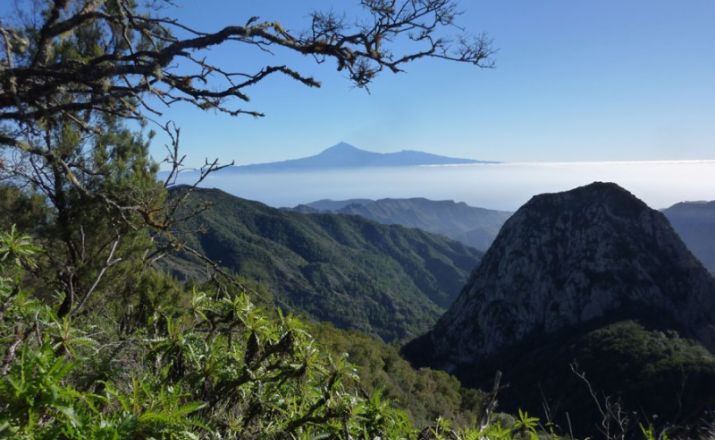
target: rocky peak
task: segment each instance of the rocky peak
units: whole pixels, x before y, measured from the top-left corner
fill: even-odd
[[[473,364],[477,360],[517,345],[528,338],[541,336],[616,314],[621,318],[638,319],[646,315],[675,323],[682,335],[698,340],[711,351],[715,351],[715,281],[685,247],[664,216],[616,184],[598,182],[566,192],[535,196],[508,220],[454,304],[425,338],[432,350],[430,364],[448,368],[457,365]]]
[[[332,146],[323,151],[322,153],[343,153],[348,152],[363,151],[352,145],[345,142],[340,142]]]

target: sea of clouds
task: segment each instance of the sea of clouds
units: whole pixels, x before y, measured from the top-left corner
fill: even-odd
[[[361,168],[293,173],[249,173],[221,172],[208,177],[202,186],[218,188],[240,197],[260,201],[276,207],[292,206],[320,199],[427,197],[436,200],[448,199],[466,202],[471,205],[495,209],[515,210],[535,194],[562,191],[597,181],[615,182],[627,189],[654,208],[661,209],[681,201],[715,200],[715,160],[696,161],[632,161],[610,162],[537,162],[386,168]],[[182,174],[180,182],[190,182],[195,174],[188,172]]]

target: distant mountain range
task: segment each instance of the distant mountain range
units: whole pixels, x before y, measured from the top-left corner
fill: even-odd
[[[453,305],[428,334],[409,343],[402,352],[417,366],[431,366],[455,373],[466,385],[490,387],[496,370],[502,371],[504,388],[498,396],[501,410],[525,409],[573,429],[578,436],[600,436],[597,421],[602,420],[588,387],[592,387],[596,396],[610,396],[611,402],[621,402],[624,410],[657,415],[672,423],[697,423],[707,409],[715,408],[715,280],[689,251],[663,215],[613,183],[596,183],[565,192],[535,196],[508,220]],[[588,386],[571,370],[587,374]]]
[[[305,213],[330,212],[348,215],[357,215],[384,224],[398,224],[404,226],[418,228],[426,231],[443,235],[483,251],[487,250],[502,226],[512,213],[473,207],[462,202],[458,203],[450,200],[434,201],[423,198],[408,198],[406,199],[382,199],[373,201],[368,199],[352,199],[340,201],[322,200],[297,206],[293,209]]]
[[[308,215],[297,212],[272,208],[261,203],[245,200],[214,189],[198,189],[189,196],[185,212],[193,212],[201,207],[210,206],[184,224],[177,232],[190,245],[227,269],[266,286],[278,305],[321,321],[329,321],[342,328],[357,329],[387,341],[413,337],[427,330],[452,302],[481,257],[482,252],[442,236],[396,225],[383,225],[360,217],[331,214]],[[168,260],[168,269],[178,276],[187,279],[199,277],[204,268],[202,261],[194,261],[188,254]],[[172,192],[172,196],[179,196],[187,187],[177,187]]]
[[[407,150],[391,153],[379,153],[363,150],[346,143],[339,143],[313,156],[303,158],[267,163],[236,166],[226,168],[222,172],[284,172],[329,169],[372,167],[392,167],[430,165],[448,165],[486,163],[498,163],[496,162],[447,157],[424,152]]]
[[[698,257],[708,270],[715,275],[715,201],[709,202],[684,202],[676,204],[662,211],[666,216],[674,228],[694,255]]]

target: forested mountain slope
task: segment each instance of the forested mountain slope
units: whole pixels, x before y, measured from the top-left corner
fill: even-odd
[[[423,198],[388,199],[372,200],[357,199],[341,201],[323,200],[297,206],[296,209],[303,212],[320,211],[333,212],[350,215],[356,215],[385,224],[397,224],[443,235],[478,249],[486,251],[493,241],[502,225],[513,213],[469,206],[465,203],[448,200],[435,201]]]
[[[291,310],[302,312],[313,318],[332,322],[339,327],[357,329],[390,340],[414,336],[428,329],[452,301],[481,257],[479,251],[443,237],[395,225],[387,226],[357,217],[331,214],[306,214],[275,209],[259,203],[241,199],[218,190],[200,189],[190,195],[186,206],[187,212],[205,204],[211,205],[177,231],[189,244],[226,268],[268,286],[279,305]],[[177,274],[197,275],[200,264],[190,263],[186,254],[184,260],[170,259],[171,267]],[[173,192],[175,197],[187,188],[179,188]]]

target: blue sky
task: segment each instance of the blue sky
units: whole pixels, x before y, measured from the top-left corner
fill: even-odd
[[[265,119],[235,118],[178,105],[165,113],[182,127],[183,147],[195,165],[206,156],[244,163],[263,162],[310,155],[342,140],[373,151],[416,149],[453,156],[511,161],[715,159],[715,1],[711,0],[484,0],[462,0],[460,24],[473,33],[486,32],[494,39],[496,68],[488,71],[436,60],[419,61],[409,66],[407,74],[383,74],[371,87],[371,94],[355,88],[329,63],[315,67],[311,59],[279,52],[267,61],[266,54],[229,45],[209,53],[215,63],[237,69],[267,62],[285,62],[317,77],[324,87],[312,90],[285,78],[273,78],[252,90],[249,108],[266,112]],[[356,0],[313,0],[309,1],[269,0],[178,0],[179,8],[169,12],[203,30],[215,30],[224,25],[242,23],[251,15],[278,20],[290,29],[303,29],[311,10],[328,8],[355,14]],[[162,153],[161,139],[153,146],[157,157]]]

